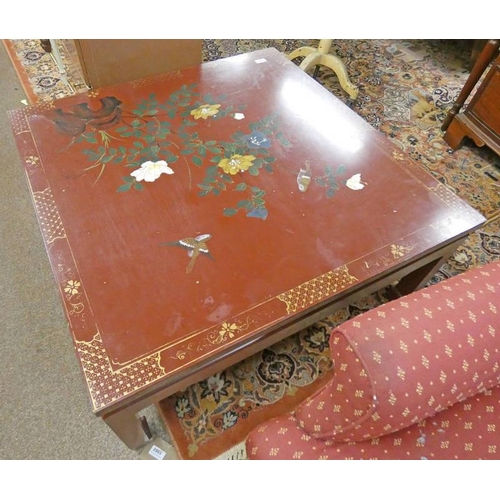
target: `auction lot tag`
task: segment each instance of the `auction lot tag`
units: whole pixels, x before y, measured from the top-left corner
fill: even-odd
[[[157,446],[155,445],[154,445],[150,448],[149,452],[149,456],[150,455],[154,458],[159,460],[163,460],[166,454],[166,452]]]
[[[147,444],[143,449],[140,454],[140,458],[144,460],[178,460],[179,458],[174,447],[158,436],[155,436],[152,441]]]

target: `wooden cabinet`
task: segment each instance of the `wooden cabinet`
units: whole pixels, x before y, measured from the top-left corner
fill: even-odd
[[[460,148],[465,137],[471,138],[478,147],[486,145],[500,155],[500,55],[498,55],[498,42],[495,49],[496,58],[491,65],[486,75],[480,84],[470,102],[466,107],[464,111],[454,115],[446,122],[447,126],[444,140],[454,149]],[[461,93],[462,104],[468,96]],[[478,75],[479,80],[482,75]]]
[[[93,89],[134,80],[148,76],[196,65],[202,63],[202,39],[75,39],[75,43],[80,63],[86,84]]]

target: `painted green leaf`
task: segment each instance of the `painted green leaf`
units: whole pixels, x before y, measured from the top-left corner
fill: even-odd
[[[144,187],[141,183],[137,183],[137,182],[133,184],[135,190],[142,191]]]
[[[251,209],[253,206],[252,202],[249,200],[240,200],[237,204],[236,206],[240,208]]]
[[[257,176],[259,174],[259,170],[256,166],[252,165],[248,170],[249,174],[253,176]]]
[[[315,178],[315,181],[319,186],[326,187],[326,181],[322,178]]]
[[[242,182],[237,185],[235,189],[237,191],[245,191],[247,187],[246,183]]]
[[[139,127],[137,126],[141,125],[141,121],[137,119],[136,119],[132,121],[131,124],[132,127]]]
[[[284,134],[281,132],[280,132],[276,134],[276,137],[282,146],[286,147],[290,147],[291,145],[290,141],[289,140],[285,138]]]
[[[223,211],[224,215],[229,217],[235,215],[238,211],[237,209],[231,208],[225,208]]]
[[[201,166],[203,164],[203,160],[199,157],[195,155],[193,155],[192,158],[193,163],[197,166]]]
[[[130,190],[131,184],[125,184],[123,185],[122,185],[117,188],[117,192],[125,192]]]
[[[137,148],[141,149],[145,146],[144,145],[142,142],[136,141],[132,144]]]

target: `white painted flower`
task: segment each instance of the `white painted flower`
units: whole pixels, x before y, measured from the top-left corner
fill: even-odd
[[[175,172],[168,166],[167,161],[161,160],[156,162],[148,161],[142,163],[140,168],[131,173],[131,176],[135,177],[137,181],[153,182],[160,177],[161,174],[164,173],[170,175]]]
[[[361,180],[361,174],[356,174],[351,177],[351,178],[347,180],[346,184],[350,189],[355,190],[360,190],[364,188],[364,184]]]

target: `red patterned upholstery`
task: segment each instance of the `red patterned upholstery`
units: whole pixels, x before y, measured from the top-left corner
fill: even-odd
[[[500,262],[494,262],[482,268],[473,270],[379,307],[343,324],[332,332],[330,342],[335,369],[331,380],[292,413],[262,425],[250,433],[247,440],[247,454],[249,458],[306,459],[333,458],[500,458],[500,439],[496,427],[500,420]]]

